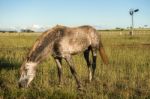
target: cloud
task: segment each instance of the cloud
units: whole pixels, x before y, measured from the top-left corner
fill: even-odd
[[[41,26],[36,24],[33,24],[31,28],[36,29],[42,28],[41,27]]]
[[[36,24],[34,24],[31,26],[27,28],[30,29],[36,32],[42,32],[48,29],[50,27],[48,26],[44,26]]]

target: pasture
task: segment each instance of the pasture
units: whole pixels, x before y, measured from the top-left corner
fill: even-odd
[[[99,55],[97,59],[97,66],[95,74],[95,78],[90,84],[88,81],[88,70],[82,53],[73,57],[77,72],[80,78],[82,84],[85,90],[83,91],[78,91],[76,88],[76,83],[65,61],[63,61],[63,86],[60,88],[58,85],[57,68],[54,60],[51,56],[38,66],[37,73],[35,78],[32,83],[30,87],[26,89],[19,89],[17,84],[19,77],[18,72],[21,65],[27,53],[31,47],[34,43],[36,39],[41,33],[10,33],[12,34],[6,33],[0,33],[0,99],[12,99],[16,98],[21,99],[39,99],[43,98],[56,99],[142,99],[150,99],[150,30],[136,30],[134,35],[132,37],[128,35],[128,31],[100,31],[103,44],[109,59],[110,65],[104,65]]]

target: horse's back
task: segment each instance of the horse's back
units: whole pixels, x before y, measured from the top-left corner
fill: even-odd
[[[98,42],[97,34],[95,29],[93,27],[89,26],[79,26],[81,27],[73,28],[66,28],[66,26],[64,30],[62,27],[63,34],[60,38],[56,40],[54,44],[54,48],[53,53],[54,51],[55,55],[57,54],[61,55],[68,54],[76,54],[85,50],[89,48],[88,47],[94,44],[94,43],[97,44]]]

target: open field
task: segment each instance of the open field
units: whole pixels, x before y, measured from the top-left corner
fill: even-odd
[[[135,32],[136,34],[132,37],[129,36],[127,31],[123,32],[117,31],[102,31],[102,41],[104,45],[107,54],[109,58],[110,63],[108,66],[103,64],[103,63],[98,53],[97,66],[95,76],[96,78],[90,83],[88,83],[88,70],[82,53],[78,55],[74,56],[74,61],[76,65],[76,69],[78,74],[80,78],[85,91],[78,91],[76,88],[76,84],[74,79],[70,72],[69,67],[67,66],[65,61],[63,61],[63,77],[64,83],[61,89],[58,86],[57,70],[55,62],[51,56],[41,64],[38,67],[37,74],[31,85],[29,89],[19,89],[17,83],[19,78],[18,73],[19,68],[29,49],[40,34],[35,33],[31,34],[30,33],[26,34],[24,33],[20,34],[14,33],[10,34],[6,33],[0,33],[0,99],[12,99],[16,98],[23,99],[41,99],[45,98],[54,99],[145,99],[150,99],[150,31],[146,31]]]

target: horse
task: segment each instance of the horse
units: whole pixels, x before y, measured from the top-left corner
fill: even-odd
[[[94,76],[95,71],[96,67],[97,51],[98,49],[102,59],[105,64],[108,64],[108,58],[105,52],[103,45],[101,41],[101,38],[96,30],[96,29],[91,26],[86,25],[84,26],[74,27],[70,27],[58,25],[46,31],[36,40],[34,45],[32,47],[20,68],[20,78],[18,83],[19,85],[19,87],[28,87],[30,83],[33,79],[35,77],[37,65],[43,61],[50,53],[52,57],[53,57],[57,65],[58,72],[59,84],[63,83],[62,82],[62,59],[64,59],[66,61],[70,68],[70,70],[75,79],[77,84],[77,88],[81,88],[81,84],[76,71],[75,68],[75,66],[72,59],[72,55],[74,55],[83,52],[84,54],[85,61],[86,61],[89,72],[88,78],[90,82],[91,82]],[[89,53],[91,52],[92,54],[92,63],[89,58]]]

